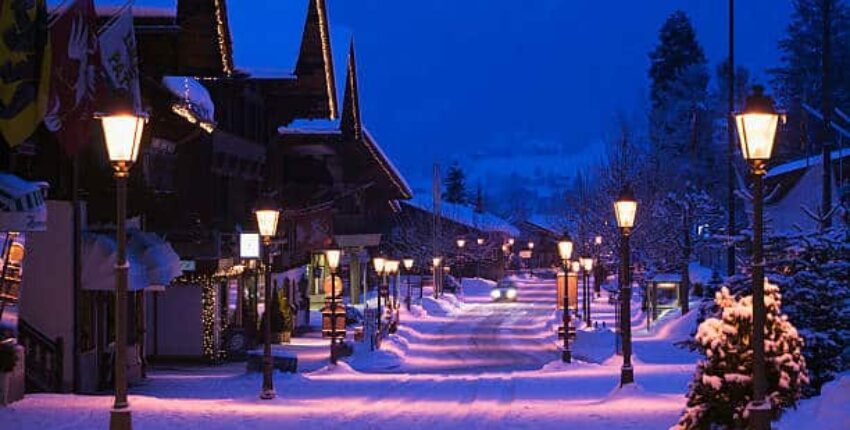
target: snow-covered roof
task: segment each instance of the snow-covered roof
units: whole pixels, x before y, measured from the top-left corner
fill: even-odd
[[[669,273],[659,273],[654,276],[651,280],[651,282],[660,283],[680,283],[682,279],[681,274]]]
[[[207,89],[197,80],[191,77],[183,76],[164,76],[162,80],[164,86],[170,90],[181,102],[174,105],[173,110],[178,114],[185,117],[191,122],[197,122],[203,124],[213,125],[215,122],[215,111],[214,104]]]
[[[298,119],[285,126],[280,126],[277,130],[279,134],[325,134],[340,133],[340,119]]]
[[[772,168],[769,168],[766,177],[774,177],[809,167],[809,166],[822,163],[822,155],[815,155],[817,156],[803,158],[778,165]],[[850,148],[842,148],[831,152],[831,157],[833,161],[845,157],[850,156]]]
[[[555,234],[560,235],[565,231],[569,231],[572,227],[565,218],[561,216],[534,214],[526,220],[528,223]]]
[[[362,130],[366,147],[378,161],[405,197],[412,197],[413,193],[410,186],[393,163],[367,129],[364,126]]]
[[[501,233],[515,237],[520,235],[519,230],[507,221],[495,215],[486,212],[482,213],[476,213],[473,208],[465,205],[456,204],[445,202],[441,202],[441,215],[445,218],[473,229],[476,229],[487,232],[494,232]],[[402,203],[427,212],[433,212],[433,200],[429,194],[418,194],[411,199]]]
[[[250,5],[232,2],[228,6],[229,25],[232,42],[235,67],[256,78],[277,78],[293,76],[298,59],[310,0],[250,1]]]

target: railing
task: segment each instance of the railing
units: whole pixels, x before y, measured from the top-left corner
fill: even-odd
[[[24,346],[26,355],[25,364],[26,392],[62,392],[63,374],[63,337],[57,337],[54,341],[21,318],[18,323],[19,331],[19,343]]]

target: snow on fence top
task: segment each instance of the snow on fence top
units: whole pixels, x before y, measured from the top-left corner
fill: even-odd
[[[809,167],[809,166],[822,163],[822,155],[818,155],[816,156],[803,158],[778,165],[768,170],[766,177],[774,177]],[[842,148],[831,152],[831,157],[833,161],[849,156],[850,156],[850,148]]]
[[[503,233],[509,236],[515,237],[520,235],[519,230],[507,221],[495,215],[488,213],[476,213],[472,207],[453,203],[441,202],[441,211],[442,217],[471,228],[489,232]],[[405,201],[403,203],[427,212],[433,213],[433,201],[430,196],[423,194],[419,194],[414,196],[411,200]]]

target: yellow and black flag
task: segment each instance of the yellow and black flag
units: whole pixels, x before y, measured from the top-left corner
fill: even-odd
[[[50,55],[47,22],[47,12],[44,0],[0,0],[0,132],[8,144],[13,147],[20,144],[32,135],[44,116],[48,96],[50,72]]]

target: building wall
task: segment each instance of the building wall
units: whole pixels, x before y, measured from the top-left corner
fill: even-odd
[[[48,214],[47,230],[43,232],[28,232],[26,239],[27,254],[23,264],[23,275],[19,306],[21,318],[50,338],[62,337],[64,342],[63,389],[70,390],[73,383],[74,316],[73,311],[74,296],[73,285],[73,212],[70,202],[60,201],[47,201]]]
[[[157,355],[162,357],[185,358],[202,358],[202,335],[203,331],[201,319],[202,291],[201,286],[187,285],[172,285],[167,287],[165,291],[157,293],[156,300],[151,294],[146,302],[148,308],[147,319],[147,341],[146,350],[148,355]]]

